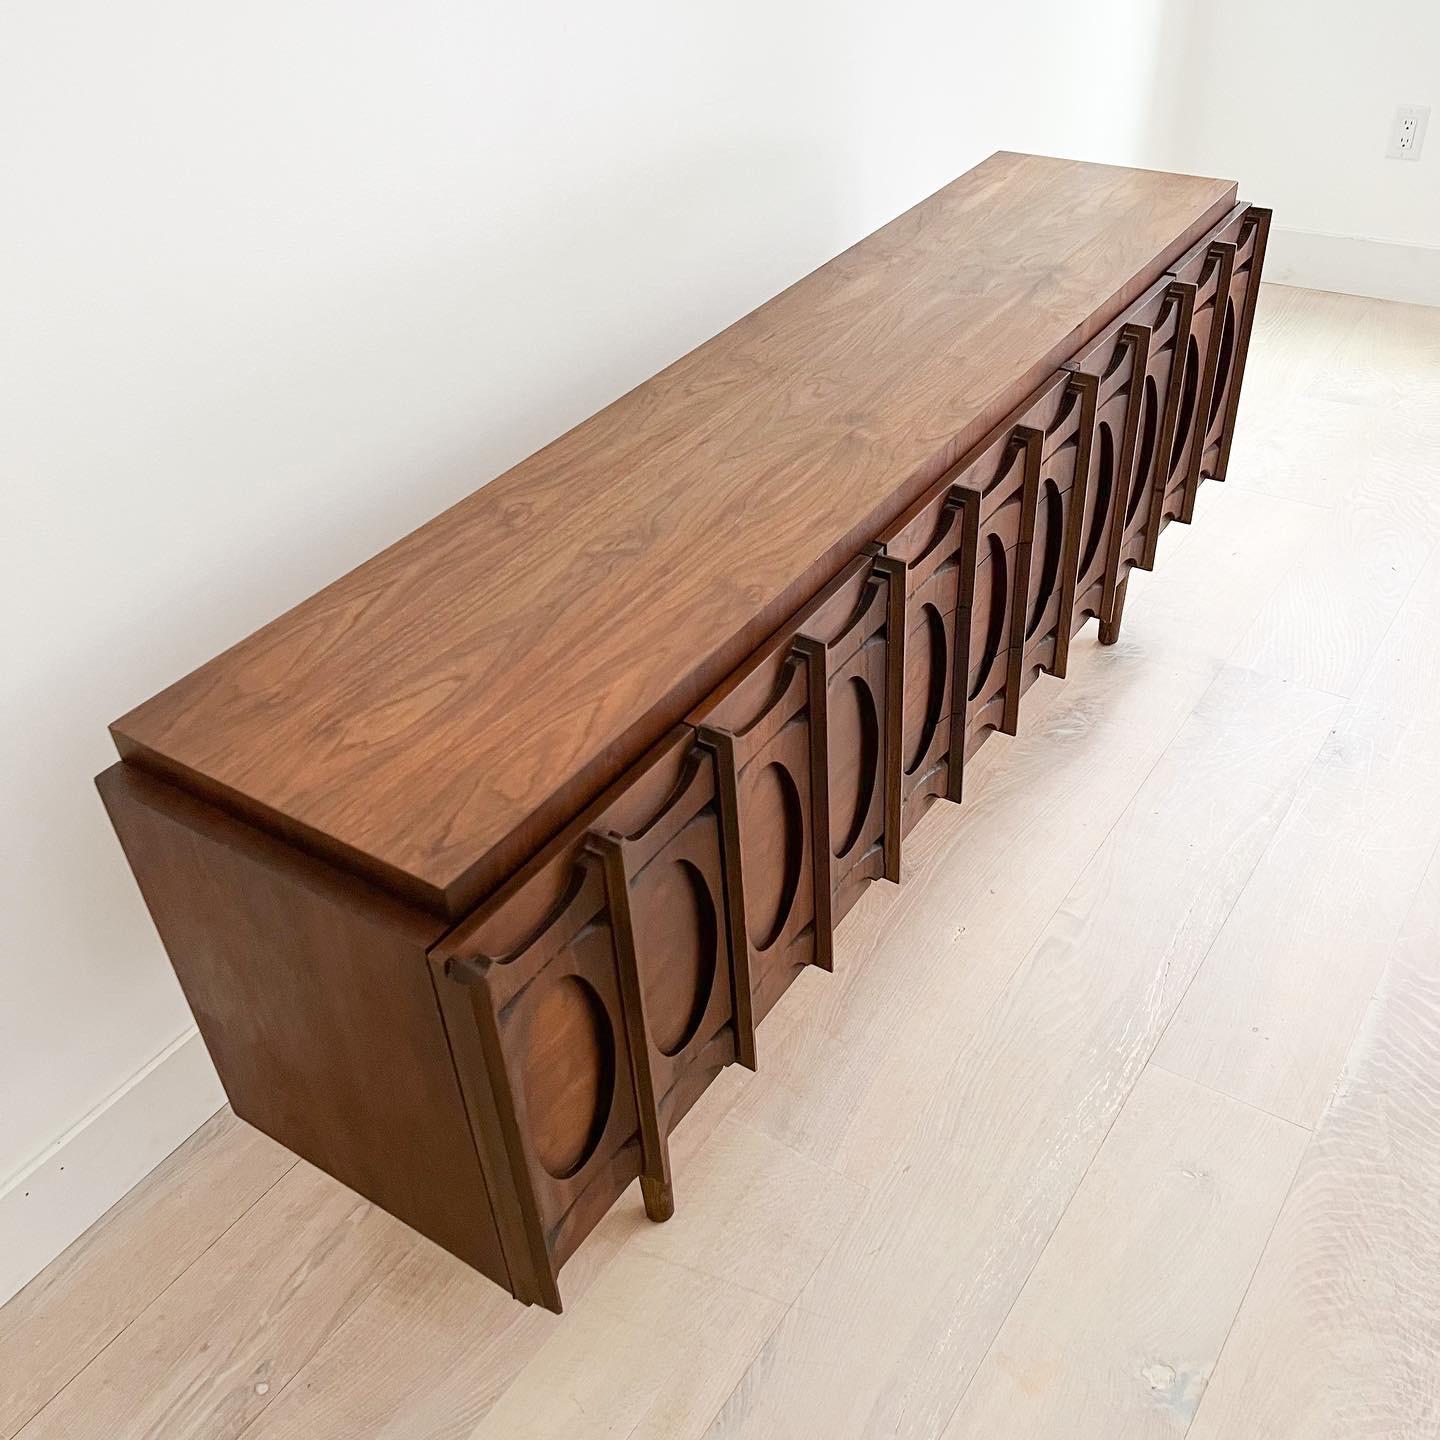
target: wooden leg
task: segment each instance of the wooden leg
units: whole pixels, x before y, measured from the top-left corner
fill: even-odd
[[[1099,629],[1099,642],[1103,645],[1113,645],[1118,640],[1128,585],[1129,573],[1128,569],[1116,584],[1109,618],[1102,618]]]
[[[664,1177],[640,1176],[642,1196],[647,1217],[653,1222],[660,1223],[672,1217],[675,1209],[673,1183],[668,1172],[668,1157]]]

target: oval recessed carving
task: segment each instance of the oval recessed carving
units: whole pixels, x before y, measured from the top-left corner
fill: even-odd
[[[1053,480],[1046,478],[1042,492],[1043,534],[1041,548],[1042,556],[1039,580],[1026,630],[1027,639],[1033,635],[1039,626],[1054,592],[1060,569],[1064,524],[1063,504],[1059,490]]]
[[[1088,575],[1102,545],[1116,474],[1116,457],[1113,431],[1108,422],[1100,422],[1096,438],[1097,456],[1094,506],[1077,574],[1083,578]]]
[[[798,890],[804,853],[804,820],[800,795],[788,768],[774,761],[759,772],[746,794],[742,816],[747,924],[750,940],[757,951],[768,950],[782,935]]]
[[[1195,336],[1191,335],[1188,342],[1182,378],[1181,401],[1169,465],[1169,475],[1173,476],[1186,447],[1195,416],[1199,380],[1200,362],[1199,348]]]
[[[600,997],[587,982],[572,974],[546,985],[531,1006],[520,1073],[527,1105],[531,1145],[540,1164],[554,1177],[561,1180],[577,1173],[592,1155],[604,1131],[613,1100],[615,1071],[615,1042],[611,1024]]]
[[[1231,368],[1235,343],[1235,311],[1233,300],[1227,300],[1221,335],[1215,382],[1206,429],[1208,434],[1213,427],[1223,402]]]
[[[638,912],[637,939],[646,1006],[646,1018],[653,1041],[663,1054],[674,1056],[695,1037],[709,1003],[717,970],[718,928],[715,902],[703,873],[687,859],[664,862],[653,882],[645,886]]]
[[[981,694],[1001,649],[1004,636],[1005,616],[1008,582],[1008,559],[1002,543],[996,534],[992,533],[987,537],[989,583],[986,592],[986,632],[975,679],[969,691],[969,699],[974,700]]]
[[[833,854],[838,858],[847,855],[860,838],[877,780],[879,755],[879,719],[870,686],[858,676],[854,676],[831,697],[828,719],[830,755],[831,838]],[[846,804],[845,796],[852,796],[851,804]]]
[[[907,648],[905,690],[907,710],[905,732],[914,736],[911,753],[906,762],[906,775],[915,773],[923,762],[934,739],[944,705],[949,666],[947,637],[943,619],[935,605],[927,603],[921,607],[921,621]]]
[[[1135,467],[1131,493],[1127,504],[1126,521],[1127,525],[1134,520],[1146,490],[1154,460],[1160,419],[1158,389],[1154,376],[1147,374],[1144,386],[1138,457]]]

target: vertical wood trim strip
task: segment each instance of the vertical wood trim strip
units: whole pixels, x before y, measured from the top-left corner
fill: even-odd
[[[1177,321],[1174,349],[1161,426],[1156,445],[1154,470],[1145,543],[1138,568],[1148,572],[1153,570],[1160,533],[1163,526],[1164,501],[1169,478],[1169,468],[1183,385],[1185,363],[1192,330],[1198,288],[1193,282],[1172,281],[1171,291],[1177,295],[1181,308]]]
[[[885,719],[885,775],[883,855],[885,879],[900,884],[901,844],[903,827],[904,707],[904,687],[908,620],[907,567],[903,562],[882,554],[874,560],[875,571],[886,576],[886,606]]]
[[[833,972],[833,922],[830,835],[828,720],[828,669],[826,646],[807,636],[797,636],[793,646],[806,663],[809,727],[811,782],[812,881],[814,897],[816,965],[827,972]]]
[[[714,769],[721,838],[722,881],[724,889],[731,961],[732,1003],[738,1063],[753,1072],[756,1068],[756,1036],[748,929],[745,913],[738,807],[738,777],[733,736],[704,726],[698,732],[697,743],[711,753]]]
[[[653,1222],[665,1221],[675,1210],[667,1136],[662,1125],[654,1079],[649,1027],[647,1023],[630,902],[629,880],[623,844],[612,835],[594,835],[589,841],[603,863],[626,1038],[641,1138],[643,1168],[640,1178],[646,1214]]]
[[[444,966],[447,981],[466,987],[466,1010],[472,1022],[489,1091],[487,1108],[497,1122],[520,1224],[518,1237],[507,1224],[501,1231],[515,1295],[527,1303],[538,1303],[557,1314],[562,1313],[557,1274],[550,1255],[544,1223],[538,1206],[527,1150],[515,1107],[512,1087],[499,1030],[499,1019],[488,974],[492,961],[485,956],[450,959]],[[463,1083],[473,1090],[465,1079],[468,1066],[459,1067]],[[511,1253],[518,1238],[521,1254]]]
[[[1241,319],[1235,354],[1232,361],[1232,380],[1222,431],[1214,478],[1222,482],[1226,479],[1230,454],[1236,423],[1240,393],[1245,371],[1272,215],[1270,208],[1250,206],[1244,224],[1253,223],[1257,228],[1244,313]]]
[[[1036,519],[1044,437],[1043,431],[1031,426],[1018,426],[1011,441],[1024,449],[1024,470],[1019,537],[1011,589],[1011,620],[1007,677],[1001,731],[1010,736],[1017,734],[1029,583]]]
[[[1237,248],[1234,242],[1214,241],[1209,252],[1217,257],[1220,269],[1217,281],[1211,330],[1200,388],[1197,398],[1195,414],[1197,429],[1188,464],[1179,519],[1186,524],[1192,523],[1198,491],[1209,415],[1217,375],[1224,320]]]
[[[1102,624],[1109,622],[1113,616],[1120,575],[1121,552],[1125,537],[1125,517],[1135,480],[1134,472],[1138,461],[1138,436],[1140,419],[1144,406],[1145,383],[1153,331],[1148,325],[1126,325],[1124,332],[1132,344],[1131,372],[1117,483],[1112,489],[1116,494],[1115,512],[1112,519],[1109,552],[1102,591],[1100,618]]]
[[[1060,679],[1066,678],[1086,500],[1088,492],[1098,404],[1099,378],[1076,371],[1068,384],[1079,393],[1081,410],[1077,438],[1076,470],[1072,483],[1062,562],[1056,640],[1050,673]],[[1112,504],[1116,487],[1112,483]]]
[[[951,490],[945,506],[958,508],[962,534],[957,581],[957,602],[952,650],[951,730],[948,761],[946,798],[957,804],[962,802],[969,699],[970,639],[978,558],[980,493],[972,488],[956,485]]]

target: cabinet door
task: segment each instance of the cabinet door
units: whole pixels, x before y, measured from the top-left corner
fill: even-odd
[[[1225,480],[1241,387],[1247,358],[1271,217],[1270,210],[1248,206],[1238,227],[1236,257],[1219,333],[1217,365],[1200,465],[1200,477]]]
[[[899,883],[901,824],[900,762],[903,675],[904,575],[895,562],[873,554],[852,563],[799,618],[797,646],[814,662],[825,683],[823,777],[827,812],[832,923],[838,923],[872,880],[883,878]]]
[[[1240,232],[1247,207],[1241,206],[1175,266],[1170,278],[1195,287],[1190,330],[1182,368],[1177,416],[1166,466],[1166,479],[1157,531],[1174,519],[1190,523],[1199,486],[1206,433],[1211,423],[1220,358],[1223,323],[1233,275]],[[1151,539],[1152,561],[1154,542],[1158,534]]]
[[[723,824],[715,756],[682,727],[436,948],[437,987],[478,1143],[501,1183],[495,1186],[513,1287],[520,1298],[559,1309],[558,1269],[634,1178],[640,1178],[648,1214],[662,1220],[673,1211],[667,1136],[720,1068],[738,1058],[753,1065],[753,1026],[746,952],[734,944],[725,880]]]
[[[957,466],[884,533],[881,542],[886,557],[903,568],[905,618],[902,722],[900,754],[901,833],[908,834],[930,803],[939,797],[960,801],[970,650],[970,617],[974,602],[981,495],[958,477],[963,473]]]
[[[1075,581],[1067,609],[1069,632],[1075,635],[1091,618],[1108,619],[1126,550],[1136,529],[1144,526],[1149,517],[1143,506],[1144,485],[1135,483],[1140,433],[1144,422],[1151,426],[1149,441],[1153,451],[1159,419],[1158,396],[1147,370],[1156,330],[1164,323],[1171,281],[1155,285],[1077,356],[1072,367],[1096,386],[1095,418],[1082,495],[1079,550],[1075,566]]]
[[[865,556],[852,563],[691,717],[704,743],[716,752],[733,833],[733,928],[745,938],[754,985],[756,1020],[763,1017],[806,964],[833,967],[833,926],[873,878],[899,878],[900,798],[897,786],[903,651],[891,642],[902,620],[902,591],[891,582],[895,567],[883,557]]]
[[[1180,408],[1184,358],[1190,338],[1196,286],[1168,277],[1157,287],[1158,301],[1146,309],[1141,321],[1147,333],[1134,442],[1134,457],[1129,472],[1129,490],[1119,528],[1120,536],[1099,611],[1102,620],[1110,618],[1117,588],[1132,568],[1152,569],[1155,545],[1162,525],[1166,486]]]
[[[1086,524],[1093,494],[1089,483],[1099,390],[1097,377],[1072,367],[1045,389],[1030,409],[1027,419],[1043,434],[1042,460],[1039,474],[1019,673],[1019,688],[1023,694],[1043,672],[1064,678],[1072,629],[1070,624],[1083,548],[1093,539],[1097,542],[1092,564],[1103,564],[1106,554],[1103,502],[1098,523]]]

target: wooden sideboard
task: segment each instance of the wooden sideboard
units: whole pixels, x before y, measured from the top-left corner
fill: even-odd
[[[1162,528],[1191,518],[1201,480],[1225,478],[1270,212],[1237,203],[1232,182],[998,153],[581,425],[112,725],[121,760],[96,782],[236,1113],[495,1279],[522,1300],[560,1308],[559,1267],[634,1179],[654,1220],[674,1210],[667,1137],[723,1066],[756,1064],[756,1028],[803,967],[833,968],[833,931],[872,880],[900,881],[903,839],[933,801],[962,802],[966,762],[994,731],[1015,734],[1027,690],[1042,673],[1063,678],[1073,637],[1093,617],[1103,643],[1117,638],[1130,570],[1151,568]]]

